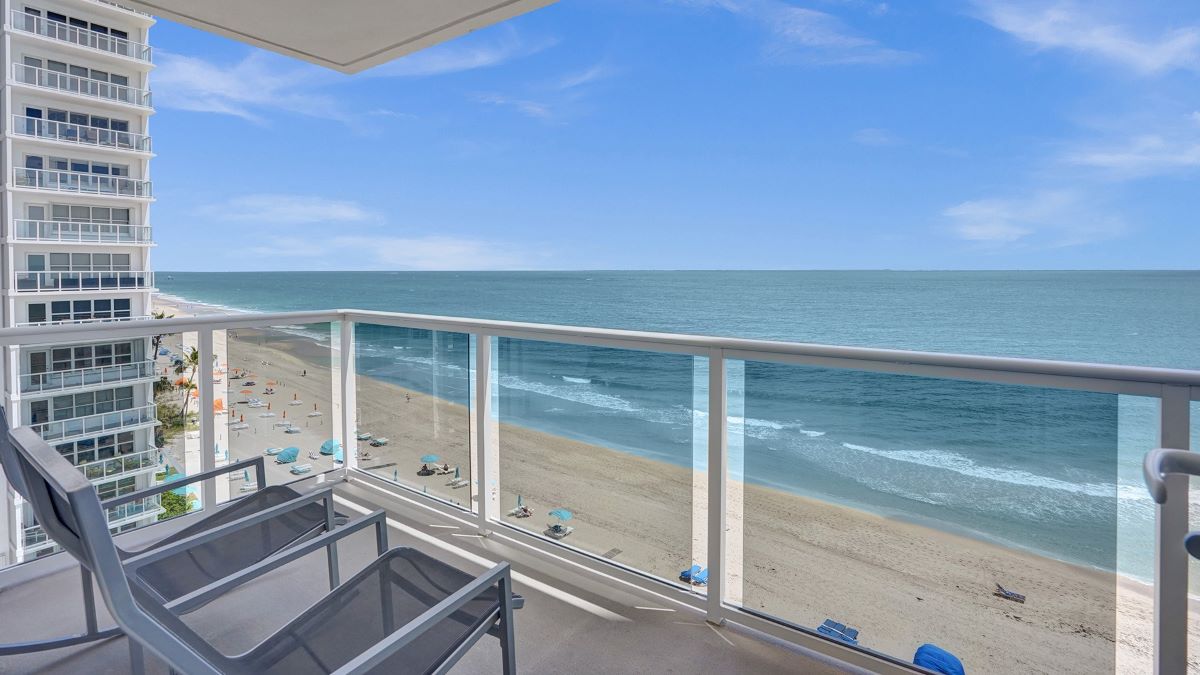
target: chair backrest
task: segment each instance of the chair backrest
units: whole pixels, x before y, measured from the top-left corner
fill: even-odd
[[[20,496],[28,501],[28,495],[21,472],[18,466],[9,432],[10,427],[8,421],[6,411],[0,406],[0,468],[8,482]]]
[[[107,606],[116,621],[127,634],[182,672],[218,675],[223,669],[217,666],[223,658],[167,609],[153,600],[140,586],[130,584],[108,526],[106,515],[94,488],[80,472],[30,428],[23,427],[13,430],[1,429],[0,451],[5,457],[6,474],[12,469],[18,474],[28,500],[39,523],[53,540],[93,574]]]

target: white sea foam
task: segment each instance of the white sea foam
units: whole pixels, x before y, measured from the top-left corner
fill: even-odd
[[[563,375],[562,378],[565,382],[571,383],[582,384],[590,384],[591,380],[587,378],[583,378],[567,376]]]
[[[530,392],[577,403],[614,411],[630,413],[635,412],[639,409],[629,402],[617,396],[601,393],[591,388],[556,385],[531,381],[514,375],[502,375],[499,379],[499,386],[504,388]]]

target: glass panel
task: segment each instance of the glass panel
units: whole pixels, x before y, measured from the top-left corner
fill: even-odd
[[[969,672],[1114,672],[1116,657],[1118,499],[1142,489],[1118,469],[1119,405],[1115,395],[754,362],[745,362],[741,382],[732,382],[730,423],[731,449],[729,601],[837,637],[837,630],[860,645],[911,662],[916,647],[930,641],[960,657]],[[1128,599],[1132,612],[1149,612],[1149,594]],[[1146,651],[1146,643],[1122,645],[1122,649]]]
[[[361,469],[464,508],[471,508],[471,354],[469,336],[465,334],[366,324],[355,325],[355,346],[358,464]]]
[[[330,323],[218,331],[214,337],[215,362],[202,370],[215,382],[216,462],[218,466],[255,456],[264,456],[268,484],[276,486],[342,468],[345,456],[341,450],[339,414],[332,405],[334,375]],[[218,500],[232,499],[255,484],[253,471],[234,473],[218,485]]]
[[[506,523],[675,583],[694,562],[705,568],[703,541],[693,535],[693,503],[704,503],[702,474],[694,470],[696,455],[704,456],[705,435],[695,433],[696,423],[704,417],[706,397],[697,397],[693,387],[700,367],[691,356],[500,338],[497,361],[500,485],[500,511]]]

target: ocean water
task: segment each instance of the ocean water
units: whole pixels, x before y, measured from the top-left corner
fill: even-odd
[[[878,272],[264,273],[161,273],[163,293],[239,310],[280,311],[339,307],[841,344],[1200,369],[1200,272]],[[757,363],[735,363],[730,366],[731,469],[737,478],[1149,579],[1153,554],[1153,508],[1140,481],[1140,456],[1155,443],[1156,408],[1152,401],[1124,396]],[[705,363],[692,357],[501,339],[498,346],[498,413],[502,420],[685,466],[703,467]],[[359,330],[359,367],[364,373],[465,403],[469,393],[469,347],[466,336],[377,327]]]

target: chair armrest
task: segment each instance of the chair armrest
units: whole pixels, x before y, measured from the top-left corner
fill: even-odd
[[[1158,448],[1151,451],[1145,456],[1143,466],[1144,477],[1149,491],[1154,501],[1159,504],[1165,503],[1168,498],[1166,480],[1167,476],[1171,474],[1200,475],[1200,453],[1182,450]]]
[[[265,468],[262,457],[256,457],[243,460],[221,467],[189,476],[179,480],[164,483],[103,501],[101,505],[106,509],[132,502],[147,497],[152,496],[196,482],[253,466],[256,470],[256,475],[260,486],[265,485]]]
[[[485,589],[499,581],[508,598],[502,600],[502,604],[512,603],[510,563],[502,562],[392,633],[335,671],[332,675],[356,675],[369,672],[385,660],[416,640],[426,632],[469,602]]]
[[[264,522],[285,513],[296,510],[311,503],[322,501],[332,505],[334,487],[330,486],[295,498],[281,504],[242,517],[220,526],[214,527],[175,542],[130,557],[123,561],[124,566],[128,572],[133,572],[146,565],[163,559],[226,535],[232,532]]]
[[[192,608],[247,582],[354,533],[373,525],[376,530],[377,542],[380,556],[387,550],[387,534],[386,511],[378,510],[368,515],[354,520],[334,530],[300,544],[292,546],[247,568],[209,584],[166,604],[167,608],[177,614],[187,612]]]

